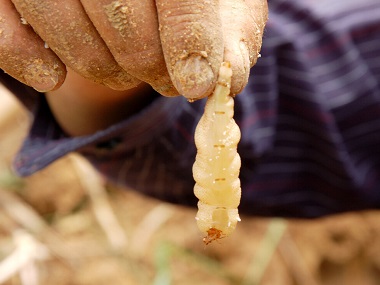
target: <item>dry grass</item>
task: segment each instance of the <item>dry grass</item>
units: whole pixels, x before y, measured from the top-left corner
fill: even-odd
[[[0,283],[29,285],[52,284],[98,285],[102,284],[137,285],[235,284],[314,285],[319,284],[376,285],[380,279],[380,237],[379,212],[352,213],[313,221],[274,219],[263,219],[245,216],[232,236],[205,247],[195,224],[195,210],[167,204],[141,196],[133,191],[116,188],[99,178],[89,165],[76,156],[71,155],[26,179],[15,177],[10,169],[10,163],[26,132],[28,117],[23,109],[7,94],[0,91]]]

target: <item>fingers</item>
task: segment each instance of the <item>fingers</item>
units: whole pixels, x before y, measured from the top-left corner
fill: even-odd
[[[250,67],[256,62],[261,45],[262,35],[267,16],[266,0],[195,0],[191,1],[181,0],[140,0],[81,0],[86,12],[78,0],[69,0],[65,1],[13,0],[18,10],[31,24],[42,40],[27,26],[20,24],[18,14],[8,0],[0,2],[0,12],[3,16],[0,25],[2,31],[0,53],[3,69],[21,81],[43,91],[56,88],[64,81],[65,68],[55,54],[67,65],[84,77],[115,89],[128,89],[143,81],[147,82],[161,94],[171,96],[179,93],[190,99],[197,99],[210,95],[215,85],[220,64],[223,60],[231,63],[233,71],[231,90],[233,94],[239,93],[247,83]],[[54,52],[43,47],[44,40]]]
[[[162,51],[160,40],[156,7],[153,0],[100,0],[96,1],[90,0],[81,0],[86,11],[118,63],[124,70],[143,81],[148,83],[161,94],[169,96],[178,95],[177,91],[174,87],[169,76]]]
[[[128,89],[137,85],[140,81],[130,75],[126,72],[117,64],[112,55],[92,24],[78,0],[68,0],[64,1],[56,0],[47,1],[33,0],[12,0],[20,14],[27,20],[39,35],[59,57],[66,65],[70,67],[82,76],[95,82],[100,83],[115,89]]]
[[[43,40],[37,36],[29,25],[21,23],[20,16],[14,7],[10,0],[1,0],[0,5],[0,68],[21,82],[30,86],[41,92],[49,91],[58,88],[63,82],[65,78],[66,72],[65,66],[51,50],[45,48]]]
[[[161,43],[168,71],[175,86],[178,92],[189,99],[198,99],[206,96],[210,94],[214,88],[219,68],[223,58],[223,33],[222,31],[218,0],[212,0],[208,1],[200,0],[195,0],[191,1],[187,0],[156,0],[159,22]]]
[[[221,10],[221,16],[223,24],[224,42],[224,61],[230,61],[233,73],[231,85],[231,94],[235,95],[241,92],[248,82],[250,68],[256,63],[262,43],[262,37],[268,13],[266,0],[249,0],[245,1],[227,0],[220,0]]]

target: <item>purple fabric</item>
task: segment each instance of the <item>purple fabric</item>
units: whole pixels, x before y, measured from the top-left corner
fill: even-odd
[[[314,217],[346,211],[380,207],[380,0],[270,0],[270,19],[266,29],[261,58],[252,70],[248,86],[235,100],[235,119],[242,129],[242,139],[239,145],[239,152],[242,158],[241,180],[242,184],[242,202],[240,208],[241,213],[269,216]],[[15,169],[22,175],[31,174],[71,151],[78,151],[85,155],[101,172],[114,182],[131,187],[141,192],[170,202],[195,205],[196,199],[193,194],[193,181],[191,168],[195,158],[195,148],[193,138],[194,129],[203,111],[204,100],[190,104],[183,98],[158,98],[142,112],[118,124],[90,136],[70,138],[64,135],[50,113],[47,105],[42,96],[32,129],[15,161]],[[1,80],[9,82],[3,74]]]

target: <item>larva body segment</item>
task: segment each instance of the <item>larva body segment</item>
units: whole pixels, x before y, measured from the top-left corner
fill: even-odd
[[[225,62],[220,68],[218,82],[213,94],[207,100],[204,112],[195,130],[195,142],[197,149],[197,153],[196,160],[193,166],[193,175],[196,182],[194,189],[194,193],[199,200],[198,205],[198,212],[196,218],[199,229],[206,234],[204,241],[206,244],[229,235],[235,228],[238,221],[240,220],[237,208],[240,202],[241,194],[239,175],[241,163],[239,154],[237,152],[237,145],[240,139],[240,130],[233,118],[234,112],[234,101],[230,94],[230,88],[232,72],[230,64]]]

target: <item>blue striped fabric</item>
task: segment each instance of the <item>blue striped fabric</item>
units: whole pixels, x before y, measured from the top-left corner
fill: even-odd
[[[242,159],[241,179],[242,183],[242,201],[240,209],[242,213],[269,216],[314,217],[346,211],[380,207],[380,0],[269,0],[270,18],[266,29],[261,58],[252,70],[248,86],[236,99],[236,120],[242,130],[242,138],[239,149]],[[49,112],[46,102],[42,98],[31,132],[15,161],[15,168],[22,175],[31,174],[71,151],[80,151],[103,173],[115,183],[128,186],[153,197],[176,203],[195,205],[196,201],[192,191],[194,183],[191,170],[195,155],[193,136],[195,127],[203,111],[204,100],[190,104],[182,98],[159,98],[139,114],[91,136],[72,138],[65,137]]]

